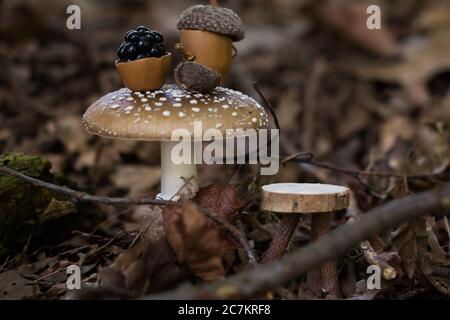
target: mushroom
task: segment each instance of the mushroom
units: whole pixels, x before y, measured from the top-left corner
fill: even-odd
[[[107,94],[91,105],[84,114],[83,119],[86,128],[91,133],[108,138],[151,141],[161,141],[161,192],[157,197],[161,199],[172,199],[186,183],[183,178],[191,178],[193,193],[197,188],[197,168],[193,160],[187,163],[175,164],[171,157],[172,149],[180,142],[171,140],[173,131],[179,129],[189,133],[191,138],[188,142],[192,144],[196,141],[211,141],[208,137],[204,138],[204,132],[209,129],[218,129],[224,138],[230,133],[229,129],[243,129],[235,131],[238,135],[249,128],[257,130],[268,126],[268,118],[264,108],[253,99],[240,92],[221,87],[216,88],[208,94],[204,94],[186,91],[174,85],[165,85],[159,91],[133,92],[126,88]],[[195,125],[196,121],[201,123],[201,131],[199,137]]]
[[[311,214],[311,241],[317,240],[322,235],[330,231],[330,224],[333,212],[347,208],[349,205],[349,189],[341,186],[325,184],[297,183],[276,183],[274,184],[266,185],[262,187],[262,209],[266,211],[283,213],[285,214],[279,225],[270,245],[263,258],[263,263],[268,263],[272,262],[284,254],[299,222],[300,214]],[[336,296],[340,296],[336,270],[335,262],[326,262],[319,271],[312,271],[308,273],[307,280],[308,286],[312,292],[319,295],[322,287],[328,292]],[[318,287],[313,285],[319,283]]]
[[[177,23],[177,28],[181,31],[180,39],[182,47],[193,55],[196,62],[207,66],[219,72],[222,76],[222,80],[226,79],[232,59],[232,42],[242,40],[245,35],[245,30],[242,21],[239,16],[230,9],[212,5],[194,5],[185,10],[181,15]]]

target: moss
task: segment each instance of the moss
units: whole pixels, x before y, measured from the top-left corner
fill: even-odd
[[[47,229],[42,226],[50,221],[57,229],[50,231],[56,235],[62,235],[64,231],[74,226],[73,216],[80,216],[75,214],[80,209],[66,196],[44,188],[34,186],[10,175],[0,174],[0,261],[7,255],[12,255],[21,251],[29,240],[37,237],[42,236],[42,231]],[[26,175],[53,183],[57,183],[57,179],[50,171],[51,165],[49,161],[37,156],[30,156],[18,153],[12,153],[8,154],[0,155],[0,165],[4,165],[14,170],[22,173]],[[52,220],[60,223],[59,227],[53,224]],[[70,220],[70,224],[65,223]],[[48,238],[47,234],[44,238]]]

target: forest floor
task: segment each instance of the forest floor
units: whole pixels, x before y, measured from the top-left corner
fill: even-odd
[[[169,290],[184,282],[198,286],[251,269],[263,258],[282,216],[260,210],[260,186],[273,182],[317,182],[344,185],[351,189],[351,207],[333,215],[332,228],[336,230],[381,205],[444,185],[450,181],[450,7],[446,1],[377,1],[383,8],[383,27],[375,32],[363,27],[367,18],[365,1],[314,1],[278,0],[252,1],[221,1],[240,14],[246,24],[246,39],[236,45],[238,54],[233,63],[227,86],[259,99],[252,85],[256,83],[276,112],[281,131],[280,152],[283,158],[299,152],[309,152],[315,158],[284,163],[276,176],[259,176],[259,166],[199,165],[201,190],[195,199],[196,205],[185,203],[182,208],[161,206],[120,204],[115,206],[77,201],[63,193],[34,186],[5,174],[0,174],[0,299],[130,298]],[[34,178],[101,196],[154,198],[160,186],[159,143],[110,140],[91,135],[83,127],[81,119],[86,108],[99,97],[122,86],[113,64],[116,50],[126,30],[144,24],[161,31],[166,37],[167,48],[172,48],[177,41],[176,18],[190,1],[115,1],[106,7],[101,1],[83,1],[83,29],[74,33],[55,26],[65,23],[65,1],[46,1],[43,8],[31,1],[2,0],[0,6],[0,163]],[[339,297],[346,299],[441,299],[450,296],[450,241],[449,210],[433,210],[427,214],[387,229],[355,246],[344,255],[336,256]],[[304,275],[256,297],[272,299],[335,298],[326,290],[311,292]],[[301,250],[310,243],[310,219],[304,216],[294,234],[288,251]],[[375,262],[392,275],[383,277],[381,290],[367,290],[367,267]],[[71,265],[81,266],[83,290],[75,292],[66,288],[66,268]],[[216,212],[221,222],[202,212],[200,206]]]

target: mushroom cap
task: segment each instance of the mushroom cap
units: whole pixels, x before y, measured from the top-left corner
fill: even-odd
[[[182,12],[177,23],[177,27],[179,30],[184,29],[196,30],[213,32],[231,37],[233,41],[241,41],[245,36],[245,29],[241,19],[235,12],[230,9],[222,7],[210,5],[194,5]]]
[[[311,183],[276,183],[262,186],[262,209],[273,212],[290,213],[317,213],[338,211],[349,207],[349,197],[350,193],[348,188],[341,186],[327,184]]]
[[[269,122],[267,114],[262,106],[250,97],[240,92],[218,86],[208,94],[204,94],[184,90],[175,85],[166,85],[158,91],[133,92],[126,88],[107,94],[95,102],[88,108],[83,117],[83,123],[89,132],[100,136],[119,139],[143,140],[150,141],[171,141],[172,132],[177,129],[186,129],[194,140],[201,140],[205,131],[209,129],[218,129],[224,137],[240,136],[247,133],[239,130],[230,134],[227,129],[257,130],[268,127]],[[200,139],[194,135],[194,121],[201,121],[202,129],[202,135]]]

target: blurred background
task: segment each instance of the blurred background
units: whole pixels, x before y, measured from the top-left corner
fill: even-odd
[[[431,0],[371,1],[335,0],[320,1],[278,0],[236,0],[219,2],[235,10],[242,18],[246,26],[246,39],[236,44],[238,54],[234,61],[227,85],[257,98],[251,84],[256,82],[275,108],[282,128],[281,153],[285,155],[305,150],[334,163],[359,168],[375,166],[418,173],[442,169],[448,160],[448,126],[450,119],[450,9],[448,1]],[[157,191],[159,159],[158,144],[111,141],[88,135],[80,122],[84,110],[99,97],[122,86],[114,65],[116,51],[126,31],[140,25],[146,25],[165,34],[166,48],[172,51],[178,40],[177,20],[179,13],[196,1],[155,0],[105,1],[87,0],[69,1],[43,0],[37,1],[1,0],[0,7],[0,152],[18,151],[45,156],[52,162],[54,170],[63,172],[83,185],[105,194],[130,192],[136,195],[153,193]],[[70,3],[81,7],[81,30],[68,30],[65,23],[67,18],[66,9]],[[377,3],[381,8],[382,30],[368,30],[366,7]],[[270,179],[295,181],[302,178],[297,165],[282,169],[279,176]],[[208,168],[203,181],[222,177],[230,172]],[[409,151],[414,149],[417,161],[411,161]],[[174,67],[180,57],[175,53]]]
[[[354,169],[416,174],[441,174],[448,181],[450,106],[450,2],[445,0],[358,1],[354,0],[232,0],[219,2],[223,6],[231,8],[241,16],[246,27],[246,39],[235,44],[237,51],[226,86],[243,92],[260,100],[251,84],[256,83],[275,109],[281,126],[281,155],[288,155],[301,151],[312,151],[317,159],[338,166]],[[116,51],[127,31],[143,24],[159,31],[165,36],[166,48],[175,54],[174,68],[180,59],[173,49],[179,38],[176,21],[182,11],[197,1],[163,0],[32,0],[0,0],[0,154],[15,151],[44,157],[52,163],[52,172],[61,172],[80,188],[99,195],[120,196],[154,196],[159,188],[159,143],[112,141],[88,134],[81,124],[82,115],[89,105],[104,94],[123,87],[114,66]],[[233,176],[231,182],[249,192],[254,204],[258,201],[257,184],[275,181],[321,182],[338,183],[352,187],[355,199],[350,212],[364,211],[387,200],[415,191],[431,188],[437,181],[417,181],[407,184],[401,179],[366,177],[359,179],[310,166],[291,163],[281,168],[278,176],[255,178],[260,170],[255,166],[248,166]],[[202,166],[199,179],[205,184],[229,178],[234,170],[234,166]],[[66,25],[66,9],[71,3],[81,6],[81,30],[67,30]],[[380,31],[366,28],[367,7],[372,4],[380,5],[382,22]],[[251,241],[268,243],[269,236],[248,230]],[[274,217],[262,222],[267,230],[273,230]],[[134,216],[140,208],[126,209]]]

